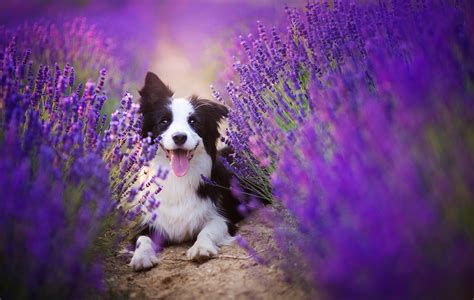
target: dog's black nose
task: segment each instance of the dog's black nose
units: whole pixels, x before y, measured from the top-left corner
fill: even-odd
[[[176,145],[182,145],[186,142],[187,138],[187,135],[183,133],[174,133],[172,137]]]

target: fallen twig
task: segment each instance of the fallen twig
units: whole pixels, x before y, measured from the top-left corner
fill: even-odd
[[[268,250],[269,249],[261,249],[263,250],[256,251],[255,254],[246,256],[238,256],[228,255],[222,254],[217,256],[217,258],[221,258],[236,259],[241,259],[245,260],[247,259],[254,258],[256,254],[258,254]]]
[[[261,249],[263,250],[255,251],[257,252],[253,255],[243,256],[238,256],[222,254],[218,255],[215,257],[213,258],[230,259],[238,259],[245,260],[249,259],[254,258],[255,254],[258,254],[268,250],[269,249]],[[161,260],[167,261],[165,260],[174,261],[184,261],[188,262],[193,260],[188,259],[176,258],[161,258]]]

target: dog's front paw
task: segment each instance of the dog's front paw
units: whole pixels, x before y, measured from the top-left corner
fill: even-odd
[[[198,261],[204,261],[218,254],[218,247],[215,245],[210,241],[201,241],[197,240],[193,246],[187,251],[187,255],[188,259]]]
[[[158,263],[158,258],[154,249],[152,245],[152,241],[147,237],[143,240],[141,236],[137,241],[137,246],[129,265],[136,271],[140,271],[152,268],[154,266]]]

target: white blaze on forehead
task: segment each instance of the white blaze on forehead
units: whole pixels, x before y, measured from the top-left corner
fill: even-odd
[[[173,100],[169,106],[172,112],[172,116],[173,118],[172,123],[183,123],[187,124],[188,117],[194,112],[194,109],[190,101],[184,98],[177,98]]]

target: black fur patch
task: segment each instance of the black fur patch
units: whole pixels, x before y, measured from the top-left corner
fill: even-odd
[[[148,132],[152,132],[152,139],[157,137],[168,128],[172,121],[172,114],[169,107],[173,93],[159,78],[158,76],[151,72],[148,72],[145,79],[145,85],[139,92],[141,97],[140,102],[140,111],[143,115],[142,134],[143,138],[147,136]]]
[[[189,99],[195,111],[189,118],[188,121],[191,126],[203,140],[204,146],[207,152],[211,157],[214,162],[216,158],[216,144],[219,137],[219,123],[223,118],[227,117],[228,109],[224,106],[216,102],[200,98],[194,95]]]
[[[240,214],[238,208],[240,204],[240,200],[235,197],[230,190],[231,182],[233,175],[224,165],[221,160],[226,158],[220,156],[220,150],[217,155],[217,159],[214,161],[211,173],[211,180],[217,184],[215,185],[208,183],[201,182],[197,190],[198,196],[202,198],[209,198],[214,202],[222,215],[229,221],[228,225],[229,232],[232,236],[235,232],[235,224],[243,219],[244,216]]]

